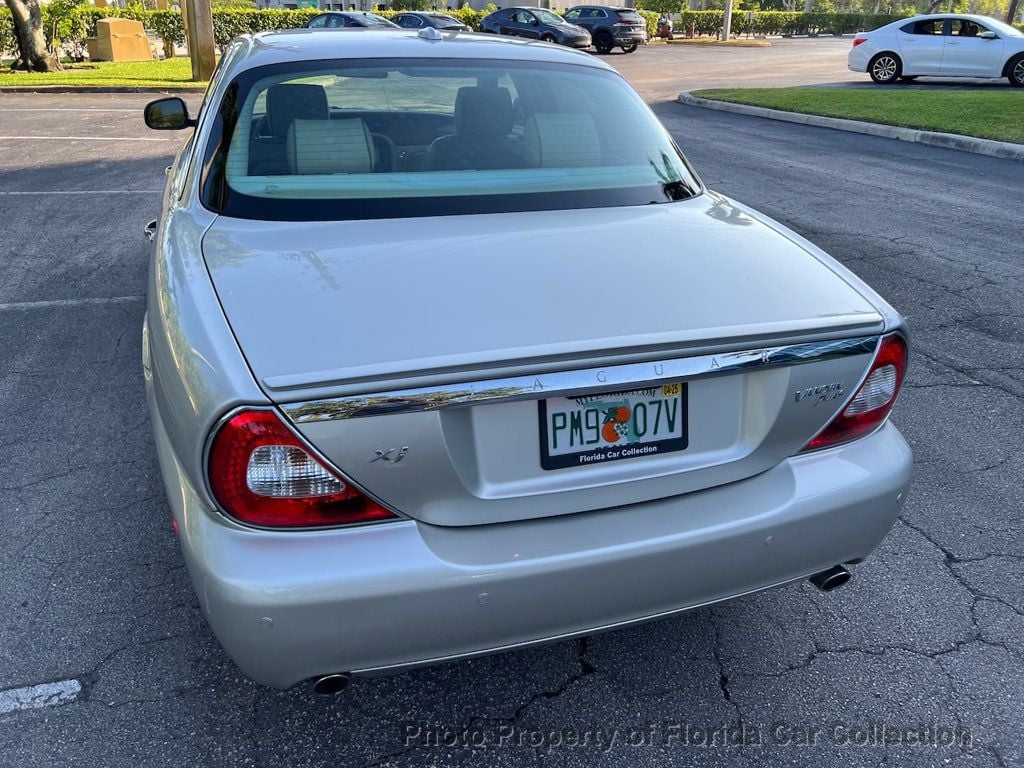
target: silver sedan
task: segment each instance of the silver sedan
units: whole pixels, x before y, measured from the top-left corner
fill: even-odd
[[[586,54],[527,41],[432,30],[355,35],[340,48],[330,32],[300,30],[241,37],[229,45],[197,120],[173,97],[149,104],[146,122],[156,129],[194,129],[172,168],[160,218],[154,225],[143,363],[157,451],[185,560],[211,628],[240,668],[259,683],[283,688],[311,678],[321,692],[339,692],[352,674],[396,670],[580,635],[659,617],[808,577],[824,590],[839,586],[890,530],[912,475],[910,449],[888,419],[905,374],[908,352],[905,321],[868,286],[806,240],[757,212],[704,188],[680,150],[632,88],[613,69]]]

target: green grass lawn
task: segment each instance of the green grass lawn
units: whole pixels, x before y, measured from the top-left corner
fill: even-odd
[[[12,72],[6,64],[0,71],[0,86],[23,86],[28,87],[51,86],[133,86],[151,88],[171,88],[187,86],[202,86],[206,84],[191,82],[191,62],[186,56],[160,61],[126,62],[98,62],[91,64],[65,64],[65,71],[53,73],[36,73]]]
[[[789,111],[843,118],[1013,142],[1024,143],[1024,89],[999,88],[957,89],[877,88],[853,89],[797,87],[792,88],[712,89],[692,92],[695,96]]]

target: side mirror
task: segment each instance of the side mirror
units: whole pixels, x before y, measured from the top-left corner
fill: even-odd
[[[990,40],[999,39],[995,32],[988,30],[986,30],[981,32],[979,36],[981,39]]]
[[[535,26],[539,26],[540,23],[538,19],[537,18],[533,18],[531,22],[532,25]]]
[[[196,125],[196,121],[189,117],[187,107],[183,100],[178,97],[169,97],[153,101],[146,105],[144,112],[144,118],[146,126],[156,130],[179,130]]]

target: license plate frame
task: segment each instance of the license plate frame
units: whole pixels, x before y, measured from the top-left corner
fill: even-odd
[[[538,403],[540,435],[539,457],[542,470],[553,470],[592,465],[646,456],[654,456],[683,451],[688,447],[688,392],[686,382],[668,382],[657,385],[605,393],[587,394],[565,398],[561,397],[541,399]],[[665,402],[669,398],[677,400],[677,417],[680,421],[680,434],[653,440],[635,440],[629,443],[627,434],[620,434],[620,439],[626,436],[627,442],[610,442],[602,435],[593,448],[579,451],[551,453],[552,429],[556,432],[563,428],[549,428],[549,401],[561,403],[552,414],[566,412],[564,401],[576,401],[576,408],[584,408],[583,412],[597,410],[599,421],[598,431],[602,432],[609,417],[608,408],[626,408],[632,403],[629,422],[614,422],[635,435],[639,430],[639,419],[636,407],[638,403],[650,404],[655,396]],[[580,433],[593,428],[585,426],[586,415],[580,417]],[[668,426],[668,405],[665,409],[666,426]],[[663,411],[659,407],[657,419]],[[580,400],[593,402],[580,404]]]

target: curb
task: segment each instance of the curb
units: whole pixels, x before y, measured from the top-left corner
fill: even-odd
[[[939,147],[1016,161],[1024,162],[1024,144],[998,141],[947,133],[935,132],[867,122],[785,111],[702,98],[683,90],[676,101],[686,105],[844,131],[864,134]]]
[[[180,86],[158,87],[128,86],[30,86],[0,86],[0,93],[70,94],[79,93],[138,93],[142,94],[181,93],[204,93],[207,86]]]
[[[772,47],[770,42],[766,40],[745,39],[739,42],[726,41],[700,40],[682,38],[674,40],[665,40],[666,44],[671,45],[680,45],[701,46],[727,48],[759,48]]]

